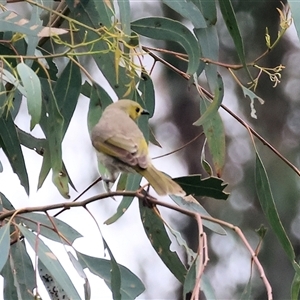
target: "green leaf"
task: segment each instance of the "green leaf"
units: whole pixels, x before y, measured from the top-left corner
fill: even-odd
[[[13,170],[18,176],[20,180],[21,184],[24,188],[27,194],[29,195],[29,183],[28,176],[23,155],[14,123],[9,113],[4,112],[4,113],[0,118],[0,145],[2,148],[10,163]]]
[[[172,41],[176,42],[182,46],[188,55],[188,66],[187,73],[191,75],[198,71],[197,70],[199,65],[200,53],[200,49],[197,41],[192,33],[181,23],[167,18],[157,17],[148,17],[150,18],[145,18],[132,22],[131,27],[137,33],[150,38],[162,40]]]
[[[179,206],[190,211],[198,213],[202,215],[203,216],[211,217],[211,216],[204,208],[195,198],[190,195],[183,198],[178,196],[170,195],[171,199]],[[222,235],[226,235],[226,231],[219,224],[203,219],[202,222],[204,226],[208,228],[214,232],[219,234]]]
[[[201,47],[202,57],[214,61],[219,61],[219,41],[218,34],[216,26],[209,26],[206,28],[194,29],[194,32],[198,40],[200,47]],[[218,65],[211,63],[205,63],[205,72],[209,87],[211,91],[215,91],[218,86]]]
[[[226,149],[225,140],[226,140],[223,122],[218,112],[213,115],[203,124],[203,128],[207,141],[207,142],[213,163],[215,169],[218,177],[221,177],[222,172],[225,162],[226,153]],[[206,100],[204,98],[200,105],[200,111],[205,113],[207,106],[212,105]]]
[[[190,267],[187,272],[183,285],[183,298],[186,299],[186,294],[192,291],[194,288],[196,280],[196,270],[199,259],[199,256],[197,256],[193,261]]]
[[[204,18],[206,20],[207,26],[211,26],[216,24],[217,20],[217,15],[216,4],[215,0],[205,0],[207,1],[199,0],[191,0],[199,9],[201,11]]]
[[[201,179],[201,175],[193,175],[189,176],[186,176],[173,179],[185,190],[187,194],[190,194],[196,196],[204,196],[213,198],[218,199],[226,200],[228,198],[229,194],[223,191],[227,186],[222,179],[214,177],[204,178],[206,179]]]
[[[63,197],[68,199],[69,197],[68,177],[63,168],[62,155],[62,143],[64,132],[64,119],[59,109],[57,101],[51,83],[46,80],[41,80],[44,94],[46,99],[45,102],[45,111],[42,115],[41,124],[43,130],[47,138],[49,145],[49,153],[51,161],[52,173],[52,180],[54,184],[57,188]],[[47,174],[48,169],[44,169],[44,174]]]
[[[124,196],[117,209],[117,212],[111,217],[104,222],[104,224],[109,225],[117,221],[127,210],[131,204],[134,198],[135,197]],[[138,189],[140,187],[141,177],[139,174],[128,174],[126,186],[125,190],[130,191],[134,191]]]
[[[11,246],[10,266],[13,271],[12,273],[14,278],[14,284],[16,288],[17,292],[19,296],[18,299],[34,299],[32,292],[36,286],[35,275],[32,262],[30,257],[27,252],[24,241],[19,241]]]
[[[49,173],[51,169],[51,159],[50,152],[48,148],[48,147],[44,149],[43,150],[43,160],[39,176],[38,181],[37,189],[40,189],[42,186]]]
[[[16,88],[20,91],[21,94],[27,97],[27,92],[25,88],[19,80],[11,73],[7,70],[6,69],[2,69],[1,72],[2,79],[12,84]]]
[[[5,264],[8,258],[10,246],[10,225],[11,224],[7,223],[0,228],[0,254],[1,252],[0,259],[0,271],[1,271]]]
[[[219,0],[219,4],[222,15],[228,30],[233,40],[240,60],[247,73],[252,81],[252,77],[248,69],[245,58],[244,47],[241,35],[238,26],[234,11],[231,2],[231,0]]]
[[[7,103],[7,99],[6,90],[4,86],[2,80],[0,83],[0,117],[1,117],[5,109],[5,107]]]
[[[299,271],[298,273],[296,272],[294,276],[293,281],[291,287],[291,298],[289,299],[299,299],[300,293],[300,275]]]
[[[45,214],[37,213],[25,213],[17,216],[18,223],[23,223],[29,228],[38,233],[52,240],[60,243],[64,242],[62,238],[63,236],[71,245],[78,238],[82,237],[82,235],[69,225],[66,223],[56,218],[51,217],[51,222]],[[58,230],[58,233],[55,231]],[[53,223],[55,226],[54,228]]]
[[[240,299],[243,300],[249,300],[253,299],[252,292],[252,278],[250,277],[247,283],[247,284],[244,289]]]
[[[14,280],[13,271],[10,265],[10,263],[8,259],[5,265],[0,273],[4,280],[3,281],[3,299],[15,299],[19,300],[17,290],[14,284]]]
[[[206,159],[205,150],[206,146],[207,138],[206,138],[203,144],[201,154],[201,165],[203,169],[207,172],[209,176],[212,176],[213,175],[213,171],[211,166],[207,160]]]
[[[83,268],[89,268],[90,272],[102,278],[110,289],[112,288],[111,279],[111,262],[110,260],[94,257],[83,254],[77,251],[77,256],[79,261]],[[143,284],[140,279],[127,268],[119,264],[119,266],[121,277],[121,287],[120,291],[121,293],[122,299],[134,299],[142,293],[145,289]]]
[[[124,39],[127,43],[130,40],[131,36],[131,32],[130,23],[131,19],[130,10],[130,4],[129,0],[120,0],[116,1],[118,2],[120,17],[120,22],[122,30],[125,35]]]
[[[175,230],[168,225],[168,228],[170,232],[176,239],[177,243],[185,249],[186,255],[187,264],[190,264],[195,258],[197,254],[188,246],[185,240],[182,236],[180,232]]]
[[[141,79],[138,86],[139,91],[142,93],[141,97],[144,103],[140,103],[142,106],[146,108],[149,113],[149,119],[153,116],[155,108],[155,94],[153,82],[151,78],[147,73],[143,72],[142,71]]]
[[[91,131],[98,122],[104,110],[109,104],[114,103],[109,95],[102,87],[95,83],[91,86],[88,82],[84,82],[86,83],[81,87],[86,91],[87,95],[86,96],[91,99],[90,100],[88,114],[88,128],[90,133]]]
[[[47,245],[39,238],[33,233],[26,228],[18,224],[19,229],[38,256],[40,260],[47,269],[55,281],[59,283],[59,285],[65,292],[68,297],[72,299],[81,299],[78,293],[69,277],[57,258]]]
[[[259,104],[264,104],[264,100],[258,96],[252,91],[245,87],[241,85],[241,87],[243,91],[244,96],[247,97],[247,95],[250,99],[251,117],[255,119],[257,119],[256,111],[254,107],[254,100],[256,99],[261,103]]]
[[[35,150],[42,151],[47,147],[47,143],[46,139],[42,138],[37,138],[28,133],[17,127],[18,128],[16,128],[20,143],[24,146],[30,149]]]
[[[120,300],[122,299],[121,290],[121,275],[119,266],[116,261],[105,239],[102,237],[104,244],[105,249],[107,250],[111,260],[110,259],[111,265],[111,280],[110,284],[113,297],[114,300]]]
[[[217,300],[217,298],[215,294],[214,288],[213,288],[207,275],[205,273],[203,274],[202,275],[201,285],[201,289],[203,292],[206,298],[206,299],[213,300]]]
[[[142,202],[143,201],[139,201],[140,213],[141,218],[144,229],[147,236],[153,247],[161,259],[168,268],[177,279],[182,283],[184,282],[186,273],[186,269],[185,267],[179,258],[176,252],[172,252],[170,249],[171,243],[170,239],[166,231],[162,221],[157,215],[154,210],[144,206]]]
[[[15,210],[14,206],[11,203],[6,197],[3,193],[0,192],[0,202],[4,209],[5,208],[7,210]]]
[[[38,267],[39,275],[51,299],[52,300],[58,300],[62,299],[71,300],[71,298],[67,296],[66,292],[64,290],[60,285],[58,281],[53,277],[47,267],[43,264],[41,260],[39,258],[38,263]]]
[[[56,84],[54,88],[54,96],[57,102],[58,109],[61,114],[63,118],[63,122],[62,137],[64,136],[66,132],[74,112],[77,104],[81,89],[81,75],[79,67],[72,61],[69,62],[59,77]]]
[[[257,151],[256,154],[256,159],[255,180],[257,193],[261,206],[266,217],[268,221],[275,233],[280,242],[290,261],[294,264],[295,262],[295,252],[282,224],[276,208],[266,171]]]
[[[198,8],[193,2],[181,0],[176,1],[172,0],[163,0],[163,3],[170,7],[171,8],[185,18],[192,22],[193,26],[196,28],[204,28],[207,26],[204,18],[201,12]]]
[[[218,110],[222,102],[224,94],[224,87],[222,79],[220,75],[218,75],[218,81],[216,89],[215,87],[213,102],[203,111],[201,111],[201,116],[198,120],[193,123],[193,125],[198,126],[200,126],[204,124],[213,117],[214,117]],[[205,100],[204,98],[202,102],[206,101]]]
[[[288,1],[288,4],[292,14],[293,22],[295,26],[297,32],[298,38],[299,40],[300,38],[300,5],[299,1]],[[297,298],[293,298],[291,299],[295,299]]]

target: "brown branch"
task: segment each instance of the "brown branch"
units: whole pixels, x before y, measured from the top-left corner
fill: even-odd
[[[285,163],[299,176],[300,176],[300,170],[294,165],[277,150],[268,142],[260,135],[249,125],[241,118],[233,112],[226,106],[223,104],[221,104],[221,108],[223,109],[243,126],[247,129],[256,137],[276,155]],[[190,76],[184,72],[178,69],[160,57],[148,50],[148,54],[155,60],[160,62],[165,65],[178,74],[184,78],[188,80],[190,79]],[[210,99],[212,100],[214,96],[202,87],[200,87],[202,92]],[[146,52],[147,48],[145,48]]]

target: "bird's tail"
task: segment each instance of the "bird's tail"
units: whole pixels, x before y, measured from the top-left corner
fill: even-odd
[[[161,195],[166,195],[171,194],[179,196],[185,196],[186,194],[180,185],[179,185],[169,177],[160,171],[155,168],[151,163],[147,168],[142,170],[140,168],[138,171],[142,176],[146,178],[146,179],[154,189],[158,195],[163,196]]]

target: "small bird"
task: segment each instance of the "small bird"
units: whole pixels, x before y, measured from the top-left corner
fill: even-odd
[[[105,166],[110,174],[109,182],[114,182],[121,171],[129,173],[136,172],[146,178],[149,183],[159,195],[164,195],[171,194],[185,197],[185,193],[179,185],[169,177],[154,167],[148,153],[148,146],[143,134],[135,122],[140,116],[150,114],[141,105],[134,101],[126,99],[122,99],[106,107],[99,121],[92,131],[91,136],[92,143],[96,150],[99,161]]]

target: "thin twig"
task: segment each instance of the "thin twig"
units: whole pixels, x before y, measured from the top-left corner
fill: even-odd
[[[203,132],[200,133],[188,142],[180,147],[172,151],[162,155],[157,156],[152,158],[152,160],[162,158],[173,154],[183,149],[195,141],[202,135],[205,133]]]

